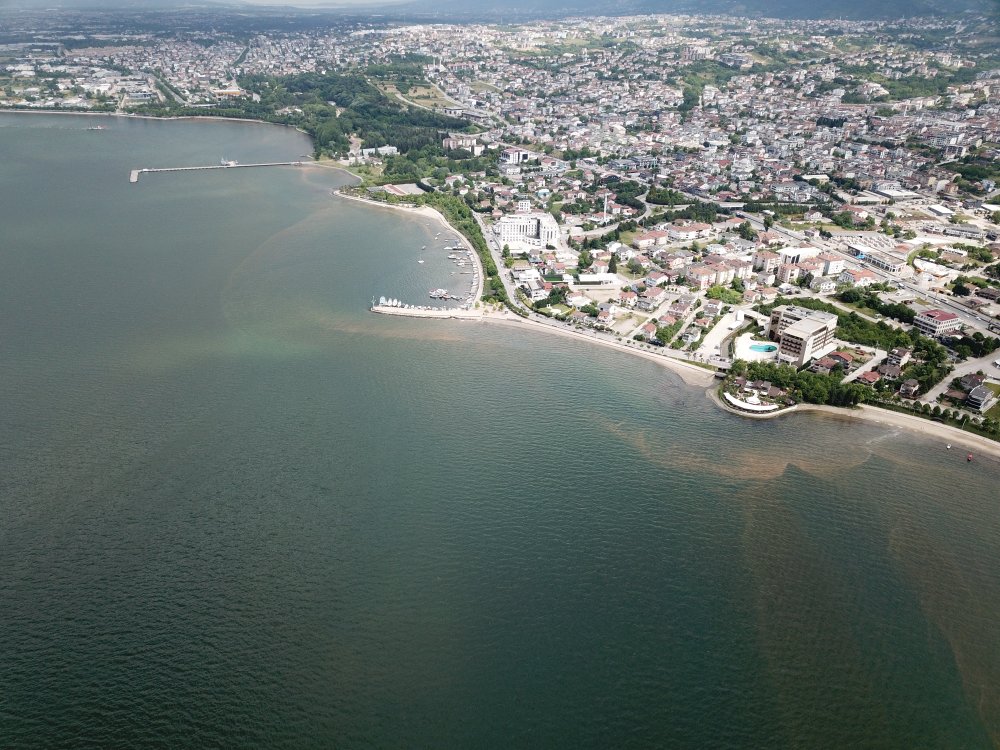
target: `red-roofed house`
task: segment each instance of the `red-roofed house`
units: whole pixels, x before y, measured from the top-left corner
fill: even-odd
[[[881,380],[881,376],[877,372],[871,371],[860,374],[857,379],[858,381],[868,385],[873,385]]]

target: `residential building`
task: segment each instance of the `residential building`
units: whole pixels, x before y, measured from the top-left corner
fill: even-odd
[[[897,366],[901,368],[907,364],[911,357],[911,350],[900,347],[899,348],[895,348],[888,352],[887,359],[887,364]]]
[[[866,287],[878,281],[878,277],[872,272],[866,269],[845,269],[838,277],[838,282],[849,284],[860,287]]]
[[[968,394],[966,401],[966,405],[970,408],[982,412],[988,411],[996,399],[995,393],[984,385],[979,385],[972,389]]]
[[[937,309],[930,309],[918,313],[914,319],[914,325],[920,333],[932,337],[938,337],[948,332],[960,328],[961,320],[957,314]]]

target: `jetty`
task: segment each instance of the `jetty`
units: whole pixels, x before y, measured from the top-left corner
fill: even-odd
[[[480,310],[461,307],[455,308],[445,308],[425,306],[393,306],[376,304],[370,307],[370,311],[378,314],[422,318],[461,319],[483,319],[484,313]]]
[[[461,318],[468,319],[481,318],[483,314],[479,309],[472,309],[471,302],[457,308],[438,307],[407,304],[396,298],[387,298],[383,296],[376,302],[373,296],[370,310],[374,313],[412,317],[449,318]]]
[[[144,168],[130,170],[129,183],[137,183],[141,174],[148,173],[179,172],[213,170],[289,166],[303,166],[303,161],[290,161],[288,162],[276,162],[241,164],[233,162],[215,165],[184,167],[160,168]]]

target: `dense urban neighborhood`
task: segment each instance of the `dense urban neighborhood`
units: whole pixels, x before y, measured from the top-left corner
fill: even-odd
[[[0,107],[103,112],[123,115],[248,117],[295,126],[312,135],[317,160],[338,164],[361,178],[355,196],[436,207],[476,247],[488,280],[485,296],[464,306],[504,305],[510,312],[718,371],[726,406],[746,414],[765,415],[802,403],[848,406],[864,402],[915,413],[995,437],[1000,425],[1000,56],[980,17],[883,21],[807,21],[675,16],[570,19],[516,26],[332,20],[328,28],[248,28],[210,35],[196,14],[156,28],[98,14],[46,15],[26,11],[1,17]]]

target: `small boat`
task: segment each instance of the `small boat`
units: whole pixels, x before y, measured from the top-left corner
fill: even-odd
[[[419,259],[417,262],[420,264],[423,264],[425,261],[423,259]]]
[[[103,130],[105,126],[98,125],[96,126],[91,126],[86,129],[89,131],[96,131]]]
[[[967,456],[967,462],[972,462],[973,458],[973,454],[969,453]]]

